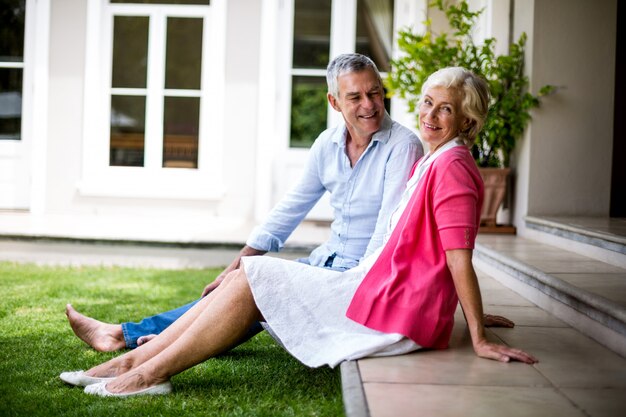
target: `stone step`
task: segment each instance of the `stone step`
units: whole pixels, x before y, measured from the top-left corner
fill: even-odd
[[[626,269],[612,264],[531,239],[509,236],[479,236],[475,251],[474,260],[477,267],[540,307],[624,357],[626,357]]]
[[[626,219],[622,218],[596,217],[583,217],[527,216],[525,220],[527,231],[526,236],[553,245],[624,268],[626,268]]]

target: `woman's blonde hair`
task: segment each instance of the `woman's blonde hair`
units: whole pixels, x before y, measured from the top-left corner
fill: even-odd
[[[455,90],[461,94],[461,113],[470,120],[469,126],[463,131],[458,133],[460,137],[469,147],[473,144],[485,121],[488,113],[490,95],[488,85],[486,81],[472,72],[462,67],[446,67],[435,72],[429,76],[422,86],[419,104],[421,105],[425,93],[429,88],[442,87]]]

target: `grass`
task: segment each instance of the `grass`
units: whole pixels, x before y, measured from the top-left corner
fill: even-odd
[[[46,267],[0,262],[0,416],[86,415],[103,416],[184,416],[189,415],[220,416],[338,416],[344,415],[338,369],[323,368],[311,369],[301,364],[282,349],[265,332],[231,352],[197,366],[173,378],[174,393],[166,396],[123,399],[98,398],[85,395],[80,388],[67,387],[57,376],[64,370],[87,369],[120,353],[97,353],[73,335],[64,313],[64,305],[69,301],[81,312],[108,322],[133,321],[154,313],[179,306],[197,297],[204,285],[218,274],[219,270],[188,270],[178,271],[98,267]]]

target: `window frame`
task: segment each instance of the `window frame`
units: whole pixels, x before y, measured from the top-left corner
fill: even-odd
[[[200,5],[111,4],[106,0],[89,0],[87,7],[87,20],[85,78],[85,107],[83,133],[82,177],[77,186],[81,196],[208,200],[218,199],[225,193],[222,175],[223,120],[225,73],[225,35],[226,9],[225,0],[212,0],[210,6]],[[114,16],[150,16],[149,32],[147,83],[145,90],[146,104],[145,150],[143,167],[109,166],[109,156],[111,96],[128,91],[135,95],[139,93],[138,89],[112,88],[111,81]],[[204,18],[202,57],[201,90],[174,90],[164,88],[167,21],[168,17]],[[197,169],[162,167],[163,147],[163,99],[170,96],[200,96],[200,108]]]
[[[344,53],[356,53],[358,9],[358,0],[331,0],[331,17],[329,39],[329,56],[332,58]],[[289,56],[289,78],[284,85],[286,92],[285,97],[288,97],[288,105],[289,109],[286,118],[282,122],[287,124],[287,141],[290,151],[308,150],[308,147],[291,147],[291,98],[294,76],[309,77],[320,77],[326,80],[326,69],[300,68],[293,67],[293,47],[294,37],[293,28],[295,16],[295,0],[290,0],[287,12],[290,17],[289,23],[292,28],[287,42],[283,44]],[[336,126],[343,121],[342,115],[334,110],[327,103],[327,117],[326,129]],[[393,11],[394,28],[399,20],[397,16],[399,8],[403,4],[402,0],[395,0],[396,4]],[[387,72],[381,71],[380,74],[383,79],[387,76]],[[395,41],[395,34],[392,42]]]
[[[282,184],[284,178],[297,178],[308,156],[309,148],[290,148],[291,86],[291,77],[303,69],[292,71],[294,0],[277,1],[273,0],[262,0],[262,17],[259,96],[258,151],[256,156],[255,201],[255,219],[261,221],[289,187]],[[357,15],[357,7],[356,0],[333,0],[331,12],[331,34],[330,57],[343,53],[355,51]],[[394,0],[393,29],[409,26],[419,29],[424,27],[428,0]],[[414,127],[414,119],[405,102],[397,97],[391,97],[391,113],[393,119],[410,128]],[[341,114],[327,106],[327,127],[337,126],[343,120]],[[275,97],[274,106],[267,106],[266,97]],[[394,31],[394,46],[392,52],[393,57],[397,56]],[[312,213],[314,217],[328,217],[327,212],[323,216]],[[315,74],[325,76],[325,70]]]

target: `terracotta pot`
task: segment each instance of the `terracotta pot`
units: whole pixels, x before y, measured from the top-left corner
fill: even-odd
[[[498,210],[502,203],[506,193],[507,182],[507,178],[510,172],[510,168],[479,168],[484,184],[484,199],[480,221],[482,226],[492,227],[496,225],[496,215]]]

